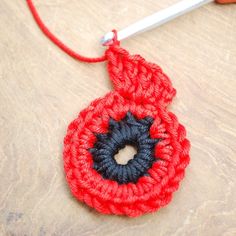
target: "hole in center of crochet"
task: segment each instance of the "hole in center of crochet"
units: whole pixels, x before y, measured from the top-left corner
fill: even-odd
[[[130,145],[126,145],[125,147],[119,150],[119,151],[114,157],[117,163],[122,165],[126,165],[128,162],[128,161],[133,159],[135,155],[136,153],[137,155],[137,150],[135,146]]]

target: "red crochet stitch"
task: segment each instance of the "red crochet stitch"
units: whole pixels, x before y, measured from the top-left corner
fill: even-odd
[[[190,143],[185,137],[185,129],[182,125],[178,123],[177,117],[172,113],[166,110],[167,105],[171,102],[176,92],[169,79],[162,71],[160,67],[155,64],[147,62],[140,55],[131,55],[116,43],[108,48],[106,52],[106,57],[108,61],[108,69],[110,77],[114,85],[115,90],[109,93],[104,97],[94,101],[84,110],[79,115],[69,126],[67,134],[64,141],[64,165],[66,174],[66,178],[73,194],[78,199],[102,213],[107,214],[125,215],[135,217],[146,213],[155,211],[169,203],[172,197],[172,193],[178,189],[179,183],[183,178],[185,169],[189,162],[189,153]],[[127,112],[131,112],[137,119],[142,119],[148,116],[154,119],[153,123],[150,128],[150,134],[151,138],[161,140],[156,144],[154,156],[160,160],[153,163],[152,167],[148,170],[148,175],[143,176],[138,179],[137,183],[120,184],[113,180],[103,178],[93,167],[93,156],[89,151],[94,145],[97,139],[95,133],[108,133],[110,117],[118,122],[124,118]]]
[[[172,193],[178,189],[180,182],[183,178],[185,169],[189,162],[189,153],[190,143],[185,137],[185,128],[178,122],[177,117],[166,109],[167,105],[171,102],[176,92],[169,79],[156,64],[147,62],[139,55],[132,56],[125,50],[121,48],[115,37],[104,56],[95,58],[85,57],[75,52],[67,46],[52,33],[48,29],[39,16],[31,0],[26,0],[35,20],[42,31],[49,39],[66,53],[77,60],[93,63],[108,60],[108,71],[115,89],[104,97],[94,101],[70,124],[64,142],[64,166],[68,183],[74,196],[100,212],[106,214],[126,215],[132,217],[155,211],[169,203],[172,197]],[[129,142],[133,144],[136,139],[138,143],[138,154],[123,167],[114,162],[113,154]]]

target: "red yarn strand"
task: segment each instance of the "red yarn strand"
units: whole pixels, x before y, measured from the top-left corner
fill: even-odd
[[[43,22],[38,13],[32,1],[33,0],[26,0],[29,8],[35,20],[39,27],[46,36],[47,37],[56,45],[62,50],[70,56],[75,59],[83,62],[94,63],[98,62],[102,62],[106,60],[106,56],[104,55],[100,57],[93,57],[95,58],[90,57],[86,57],[81,55],[77,53],[73,50],[67,46],[51,32]]]

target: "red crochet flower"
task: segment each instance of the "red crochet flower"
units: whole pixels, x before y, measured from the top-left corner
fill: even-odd
[[[100,212],[106,214],[126,215],[133,217],[155,211],[169,203],[172,197],[172,193],[178,189],[179,183],[183,178],[185,169],[189,162],[189,142],[185,137],[185,128],[178,122],[177,117],[166,109],[167,105],[171,102],[176,92],[169,79],[156,64],[148,63],[139,55],[131,55],[117,45],[112,45],[106,52],[106,57],[108,61],[108,70],[115,89],[104,97],[94,101],[85,109],[79,115],[69,126],[64,142],[64,164],[67,180],[74,196]],[[137,154],[125,165],[118,165],[114,159],[114,155],[127,144],[131,144],[137,147]]]

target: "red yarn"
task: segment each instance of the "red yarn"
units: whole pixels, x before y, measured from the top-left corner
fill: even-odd
[[[184,176],[184,171],[189,162],[189,150],[190,146],[189,142],[185,137],[185,129],[182,125],[178,123],[177,117],[172,113],[167,111],[166,107],[171,101],[175,94],[175,89],[173,88],[169,79],[157,65],[148,62],[138,55],[131,56],[127,51],[116,45],[110,47],[106,52],[108,63],[108,69],[110,77],[114,85],[115,91],[108,93],[105,97],[98,99],[93,102],[84,110],[79,115],[69,126],[64,142],[64,164],[67,180],[75,197],[102,213],[109,214],[125,215],[133,217],[141,215],[148,212],[152,212],[169,203],[172,197],[172,193],[178,189],[179,183]],[[127,112],[131,112],[136,118],[141,119],[149,116],[155,119],[150,129],[150,136],[154,139],[162,139],[157,144],[155,148],[155,157],[160,159],[148,170],[148,176],[139,177],[138,183],[119,184],[115,181],[103,178],[93,167],[93,158],[89,150],[93,147],[96,140],[94,133],[107,133],[109,119],[112,118],[117,121],[123,119]]]
[[[66,178],[73,194],[76,198],[102,213],[107,214],[126,215],[131,217],[135,217],[146,213],[155,211],[169,203],[172,197],[173,192],[177,191],[180,181],[184,178],[185,169],[189,163],[189,154],[190,144],[186,137],[185,128],[178,121],[176,116],[167,110],[167,106],[172,100],[176,92],[169,79],[156,64],[150,63],[139,55],[131,55],[119,46],[119,42],[114,38],[113,44],[109,46],[104,56],[97,58],[90,58],[79,55],[65,45],[49,31],[40,18],[31,0],[27,0],[30,9],[37,23],[46,36],[69,55],[76,59],[86,62],[98,62],[108,60],[108,70],[110,78],[114,85],[114,90],[102,98],[97,99],[90,104],[87,108],[80,112],[79,116],[69,125],[66,136],[64,140],[64,167],[66,174]],[[136,183],[130,182],[126,184],[120,184],[116,181],[104,178],[100,173],[93,168],[94,164],[93,157],[90,151],[94,146],[97,140],[96,134],[105,134],[109,132],[109,122],[112,118],[116,121],[122,121],[128,112],[138,119],[143,119],[147,117],[152,117],[153,121],[149,131],[151,139],[156,140],[154,157],[156,160],[148,170],[148,174],[138,178]]]
[[[106,60],[106,57],[104,56],[92,58],[83,56],[77,53],[71,49],[67,46],[51,32],[43,22],[40,17],[32,1],[33,0],[26,0],[29,8],[35,20],[39,27],[46,36],[56,45],[67,54],[75,59],[80,61],[92,63],[101,62]]]

